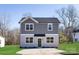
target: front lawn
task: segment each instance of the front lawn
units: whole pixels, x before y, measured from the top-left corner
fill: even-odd
[[[79,56],[79,42],[74,42],[76,43],[63,43],[59,45],[58,49],[66,51],[67,52],[65,52],[61,54],[70,55],[68,54],[73,55],[77,55],[78,54]],[[5,47],[1,48],[0,49],[0,55],[16,55],[16,52],[22,49],[18,46],[20,45],[6,45]]]
[[[59,45],[58,49],[66,51],[67,52],[62,53],[65,54],[69,54],[67,55],[71,54],[69,55],[73,54],[71,55],[77,55],[78,54],[79,56],[79,42],[74,42],[76,43],[63,43]]]
[[[22,49],[18,46],[20,45],[6,45],[5,47],[1,48],[0,49],[0,55],[15,55],[17,51],[21,50]]]

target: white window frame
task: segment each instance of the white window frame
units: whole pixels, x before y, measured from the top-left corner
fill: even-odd
[[[29,18],[34,21],[34,22],[39,23],[38,21],[34,19],[30,16],[27,16],[26,18],[19,22],[20,24],[24,22],[25,20],[29,20],[27,19]]]
[[[47,28],[48,31],[54,31],[53,30],[53,23],[48,23]],[[51,27],[52,25],[51,30],[49,30],[49,25],[51,25]]]
[[[30,42],[32,40],[30,39],[31,37],[25,37],[28,38],[28,42],[25,43],[34,43],[32,42],[34,41]],[[34,37],[32,37],[32,38],[33,38]]]
[[[51,40],[52,37],[46,37],[47,41],[47,43],[54,43],[54,39],[53,37],[53,42],[52,42],[52,38]],[[48,39],[47,39],[47,38],[50,38]]]
[[[34,31],[34,25],[35,24],[31,23],[25,23],[25,31],[29,31]],[[28,24],[30,26],[32,24],[33,25],[33,29],[31,30],[30,29],[28,30],[26,29],[26,25]]]

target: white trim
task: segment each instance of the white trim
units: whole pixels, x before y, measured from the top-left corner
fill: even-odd
[[[33,23],[25,23],[25,31],[34,31],[34,24]],[[26,25],[28,24],[28,25],[32,24],[33,26],[33,30],[26,30]]]
[[[48,31],[53,31],[53,27],[53,23],[48,23],[47,25],[47,29]],[[52,25],[51,30],[49,30],[49,25],[51,25],[51,27]]]
[[[45,36],[47,36],[50,35],[48,36],[55,35],[60,35],[58,34],[45,34]]]
[[[24,20],[20,21],[20,23],[25,22],[23,21],[28,20],[28,18],[32,19],[34,22],[39,23],[38,21],[34,19],[30,16],[26,17]]]
[[[19,34],[22,35],[35,35],[33,34]],[[44,34],[47,35],[60,35],[58,34]]]
[[[33,43],[33,42],[30,42],[30,39],[31,37],[25,37],[28,38],[28,40],[29,42],[28,43]],[[34,37],[32,37],[34,41]],[[27,43],[27,42],[26,43]]]
[[[22,35],[30,35],[34,36],[34,34],[19,34]]]

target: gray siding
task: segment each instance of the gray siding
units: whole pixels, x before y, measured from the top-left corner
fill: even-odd
[[[21,24],[21,30],[20,28],[21,32],[20,30],[21,34],[58,34],[58,27],[59,23],[53,23],[53,31],[48,31],[47,28],[47,23],[34,23],[33,21],[34,25],[34,31],[25,31],[25,23],[27,22],[25,22]]]

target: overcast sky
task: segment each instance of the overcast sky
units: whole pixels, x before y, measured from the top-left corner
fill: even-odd
[[[42,4],[37,4],[39,5],[35,4],[36,5],[31,4],[27,5],[29,4],[23,5],[25,4],[19,5],[21,4],[13,4],[15,5],[11,4],[7,4],[9,5],[3,4],[5,5],[0,5],[0,15],[3,14],[8,14],[9,15],[10,23],[10,28],[13,28],[11,29],[19,27],[19,23],[18,23],[23,15],[23,14],[28,13],[32,13],[30,14],[34,17],[58,17],[58,15],[57,15],[55,10],[59,9],[63,7],[67,7],[69,5],[63,4],[48,4],[50,5]],[[78,10],[79,6],[79,5],[74,5],[76,9],[77,8],[78,11],[79,9]]]

